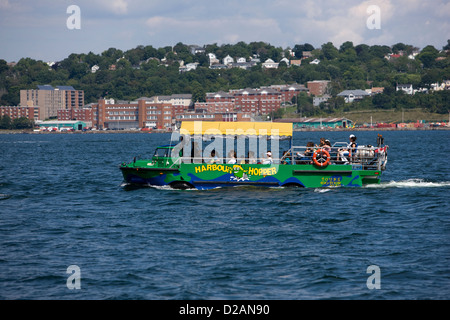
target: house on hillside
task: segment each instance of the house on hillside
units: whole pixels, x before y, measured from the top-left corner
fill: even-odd
[[[91,67],[91,73],[95,73],[101,68],[97,65],[95,65]]]
[[[288,66],[290,66],[290,62],[289,59],[285,58],[283,58],[279,61],[282,62],[286,62],[284,63]]]
[[[212,64],[217,64],[221,62],[219,61],[214,53],[208,53],[209,63],[210,61],[210,66],[214,65]]]
[[[396,91],[402,90],[403,91],[407,94],[412,95],[414,94],[413,88],[412,84],[397,84],[396,89]]]
[[[338,94],[337,96],[343,97],[346,103],[350,103],[356,100],[361,100],[365,97],[370,95],[369,93],[363,90],[357,89],[355,90],[345,90]]]
[[[313,104],[316,108],[318,106],[323,102],[327,102],[331,97],[330,95],[326,94],[322,96],[317,96],[313,97]]]
[[[223,59],[223,64],[226,65],[233,63],[234,63],[234,59],[229,55],[228,55],[224,58]]]
[[[181,73],[186,72],[193,70],[197,70],[196,69],[199,64],[198,62],[193,62],[195,63],[189,63],[185,65],[181,65],[179,68],[179,72]]]
[[[262,68],[268,69],[273,68],[277,69],[279,64],[279,63],[274,62],[271,58],[267,59],[263,64],[262,62]]]

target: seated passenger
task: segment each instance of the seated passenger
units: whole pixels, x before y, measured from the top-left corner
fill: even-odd
[[[356,139],[357,139],[355,135],[351,134],[349,137],[350,142],[349,143],[346,148],[340,148],[338,151],[337,160],[342,162],[347,163],[356,155],[357,146]],[[349,157],[349,159],[346,158]]]
[[[254,152],[250,151],[248,152],[248,156],[245,162],[247,164],[256,164],[257,162],[254,156]]]
[[[324,142],[324,143],[321,148],[328,152],[331,152],[331,144],[329,140],[327,138]]]
[[[209,162],[209,163],[214,164],[220,163],[221,162],[217,156],[215,152],[215,150],[212,150],[211,154],[211,158]]]
[[[230,164],[236,164],[237,161],[236,156],[236,152],[233,150],[232,149],[229,153],[229,157],[228,157],[229,159],[227,163]]]
[[[324,144],[326,139],[324,138],[320,138],[320,142],[318,146],[316,143],[315,147],[318,148],[322,148]]]
[[[291,164],[291,156],[289,152],[284,150],[283,155],[281,159],[281,164]]]
[[[314,151],[314,143],[312,142],[308,142],[306,146],[306,149],[304,153],[297,152],[297,159],[296,163],[299,164],[312,164],[312,158]]]
[[[273,162],[272,155],[270,151],[269,151],[266,153],[267,157],[268,158],[263,159],[262,164],[272,164]]]

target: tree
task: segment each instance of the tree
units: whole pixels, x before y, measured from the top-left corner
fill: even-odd
[[[339,52],[335,46],[331,43],[333,42],[329,42],[323,45],[322,46],[322,51],[325,58],[325,59],[330,60],[332,60],[338,57],[339,56]]]
[[[436,58],[438,57],[439,51],[432,46],[428,44],[421,52],[417,57],[423,64],[425,68],[429,68],[433,67]]]
[[[32,128],[33,126],[33,121],[32,121],[25,117],[21,117],[13,120],[11,126],[14,129],[23,129]]]
[[[297,108],[298,114],[299,112],[301,116],[310,115],[314,114],[313,98],[304,92],[302,92],[297,95]]]
[[[11,119],[8,115],[4,115],[0,120],[0,129],[4,129],[7,130],[11,128]]]
[[[443,50],[450,50],[450,38],[449,40],[448,38],[447,43],[443,48]]]
[[[314,49],[314,48],[311,44],[307,43],[306,43],[302,45],[295,45],[293,49],[293,53],[294,52],[296,57],[298,58],[302,58],[304,50],[305,51],[313,51]]]
[[[2,59],[0,59],[0,74],[8,70],[9,68],[6,61]]]
[[[392,52],[397,54],[398,53],[401,51],[406,51],[407,47],[408,46],[402,43],[398,43],[392,46]]]
[[[205,90],[199,82],[195,81],[194,81],[192,85],[192,101],[193,103],[198,102],[205,102],[206,100],[206,92]]]
[[[354,47],[353,42],[349,41],[347,41],[343,43],[342,44],[339,49],[339,52],[342,53],[346,52],[348,50],[354,49]]]

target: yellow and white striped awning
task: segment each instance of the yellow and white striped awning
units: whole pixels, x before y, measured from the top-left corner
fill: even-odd
[[[292,123],[259,122],[230,122],[208,121],[183,121],[180,130],[180,135],[235,135],[239,136],[243,135],[248,136],[282,136],[291,137],[293,132]]]

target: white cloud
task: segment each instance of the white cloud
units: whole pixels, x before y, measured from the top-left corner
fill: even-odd
[[[113,1],[112,2],[112,9],[115,13],[120,14],[126,14],[128,9],[128,3],[124,0],[115,0]]]
[[[227,43],[264,41],[276,46],[286,47],[308,42],[318,47],[330,40],[336,47],[346,41],[351,41],[356,45],[361,43],[390,45],[401,42],[421,47],[431,44],[438,48],[446,44],[450,34],[450,2],[446,0],[425,1],[421,0],[279,0],[230,0],[226,1],[212,0],[73,0],[67,2],[50,0],[0,0],[0,42],[5,45],[0,47],[0,59],[17,60],[24,56],[33,57],[36,51],[48,56],[47,60],[53,60],[52,56],[62,57],[67,52],[100,48],[119,47],[126,50],[140,44],[160,47],[180,42],[191,44]],[[69,4],[76,4],[81,8],[82,30],[69,32],[66,27],[66,9]],[[381,10],[381,29],[369,30],[366,23],[369,16],[366,9],[370,5],[378,5]],[[48,50],[53,44],[55,38],[61,39],[53,50]],[[88,35],[77,44],[81,34]]]
[[[11,5],[8,0],[0,0],[0,8],[3,9],[7,9],[11,7]]]
[[[179,19],[167,17],[157,16],[146,19],[146,25],[148,28],[148,34],[156,38],[167,37],[169,41],[173,41],[178,42],[172,38],[177,38],[183,43],[191,42],[198,43],[201,36],[203,43],[210,43],[214,42],[223,43],[234,43],[240,41],[247,41],[247,42],[264,40],[268,37],[272,38],[276,35],[282,34],[276,20],[269,18],[255,18],[227,17],[212,19]]]

